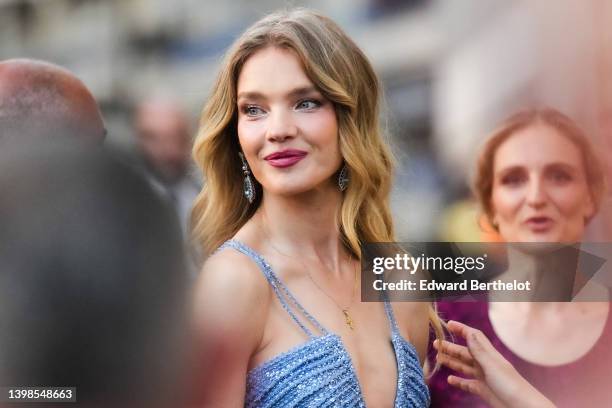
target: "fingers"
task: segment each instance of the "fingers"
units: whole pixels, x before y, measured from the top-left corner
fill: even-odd
[[[458,388],[470,393],[478,396],[495,408],[500,408],[505,406],[482,381],[474,379],[467,379],[459,377],[452,375],[450,375],[447,380],[450,385]]]
[[[468,335],[471,330],[473,330],[471,327],[457,321],[451,320],[450,319],[447,323],[447,327],[450,332],[454,335],[460,336],[461,337],[465,339],[467,339]]]
[[[490,342],[486,335],[484,335],[481,331],[476,329],[470,328],[469,333],[466,339],[467,341],[468,347],[471,351],[473,347],[474,348],[479,348],[483,350],[489,350],[487,351],[496,350]]]
[[[459,360],[467,364],[471,365],[475,362],[473,358],[467,347],[459,345],[446,341],[435,340],[433,344],[434,348],[440,353],[442,353]]]
[[[493,355],[497,355],[498,353],[485,335],[481,331],[459,322],[450,320],[447,324],[447,326],[450,332],[465,339],[471,356],[480,362],[480,359],[483,354],[488,354],[493,353]]]
[[[436,340],[433,345],[436,350],[438,350],[437,359],[438,362],[443,365],[462,374],[472,377],[482,378],[482,371],[473,358],[469,350],[464,346],[459,345],[446,341],[440,341]]]
[[[484,383],[478,380],[473,379],[469,379],[458,377],[453,375],[449,375],[447,380],[449,384],[462,390],[482,397],[486,392]]]
[[[456,321],[450,320],[447,324],[448,330],[453,334],[461,337],[465,339],[469,347],[469,342],[474,340],[478,342],[478,345],[483,347],[492,346],[487,337],[479,330],[471,327],[463,323]]]
[[[478,330],[472,329],[467,338],[467,345],[469,353],[475,361],[477,365],[481,367],[484,372],[489,372],[501,370],[508,372],[510,369],[513,370],[512,366],[498,350],[492,345],[487,337],[483,333]]]
[[[441,353],[438,353],[436,357],[438,362],[439,363],[449,368],[466,376],[482,378],[480,374],[480,370],[475,367],[464,362],[460,360]]]

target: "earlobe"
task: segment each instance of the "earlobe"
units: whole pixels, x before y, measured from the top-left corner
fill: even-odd
[[[498,219],[496,215],[492,215],[491,220],[490,218],[491,224],[491,226],[496,230],[500,229],[499,228],[499,223]]]

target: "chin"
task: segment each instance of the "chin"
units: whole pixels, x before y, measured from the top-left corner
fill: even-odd
[[[521,240],[522,242],[545,243],[557,243],[566,242],[562,238],[561,234],[554,231],[540,232],[532,232],[530,231],[522,235]]]
[[[565,233],[558,231],[552,231],[545,233],[531,233],[528,239],[529,242],[551,243],[568,244],[573,244],[582,240],[582,234],[571,234]]]
[[[526,236],[524,240],[525,242],[544,243],[554,243],[561,242],[560,238],[558,234],[550,233],[531,233]]]
[[[530,240],[525,240],[521,242],[510,243],[510,246],[518,250],[523,253],[532,255],[536,255],[548,253],[562,248],[564,247],[564,244],[556,241],[538,240],[532,239]]]
[[[288,197],[302,194],[306,193],[314,189],[314,186],[310,185],[304,185],[293,183],[290,185],[279,185],[273,186],[265,189],[269,194]]]
[[[580,237],[576,238],[575,234],[566,234],[558,230],[554,229],[549,231],[544,232],[522,231],[512,237],[512,239],[507,240],[512,246],[517,248],[526,253],[538,253],[547,252],[561,248],[568,244],[573,244],[580,241]]]
[[[274,195],[286,196],[297,195],[307,193],[313,191],[320,190],[324,185],[327,189],[327,179],[319,180],[300,180],[296,177],[289,180],[288,179],[282,180],[276,180],[268,183],[263,189]]]

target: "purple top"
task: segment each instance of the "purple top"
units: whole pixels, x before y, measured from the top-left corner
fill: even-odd
[[[496,334],[489,319],[487,302],[438,302],[438,311],[443,320],[455,320],[481,330],[489,339],[493,345],[517,370],[522,376],[559,407],[598,407],[609,406],[612,402],[612,383],[608,377],[612,366],[612,310],[609,311],[607,320],[602,334],[593,347],[582,357],[571,363],[554,366],[543,366],[525,361],[508,349]],[[481,399],[449,385],[446,378],[454,372],[442,366],[429,381],[431,393],[431,407],[488,407]],[[430,361],[435,362],[435,351],[432,346],[429,353]],[[457,339],[457,343],[465,345],[462,339]]]

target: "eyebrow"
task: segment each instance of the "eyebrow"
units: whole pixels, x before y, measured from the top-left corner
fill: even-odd
[[[560,162],[553,162],[545,165],[544,168],[545,171],[552,168],[561,168],[572,173],[579,173],[580,169],[577,168],[573,165],[568,163]],[[500,175],[504,175],[510,172],[517,170],[522,170],[528,166],[521,165],[515,164],[517,165],[510,165],[499,170],[495,173]]]
[[[573,176],[576,177],[582,174],[585,175],[586,173],[586,168],[583,172],[580,167],[576,167],[575,165],[567,163],[558,162],[554,162],[549,164],[545,166],[545,171],[554,170],[562,170],[567,172]]]
[[[320,92],[313,86],[305,86],[302,87],[295,88],[286,94],[288,98],[295,98]],[[263,100],[267,98],[263,93],[255,91],[253,92],[246,91],[248,92],[241,92],[237,95],[237,99],[242,99]]]

